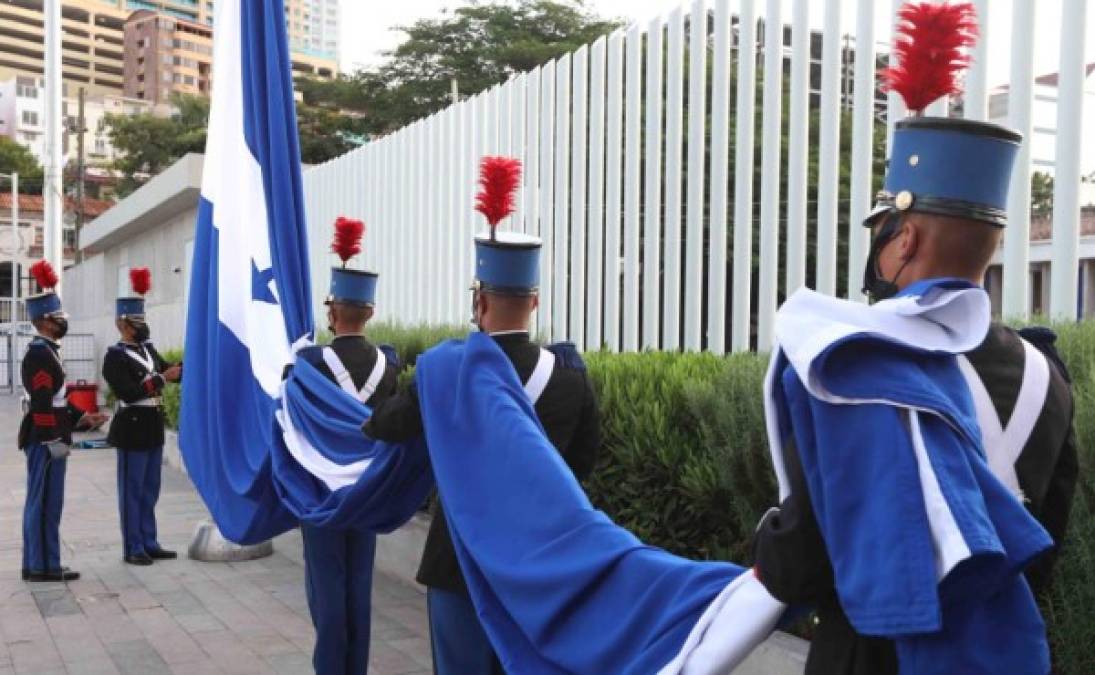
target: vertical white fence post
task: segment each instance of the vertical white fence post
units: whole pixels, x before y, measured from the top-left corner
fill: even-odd
[[[963,105],[963,114],[966,119],[984,121],[987,116],[988,89],[987,68],[989,49],[990,33],[989,8],[990,0],[974,0],[977,15],[979,35],[971,54],[971,64],[966,77],[965,88],[965,97]]]
[[[573,73],[571,188],[570,286],[569,304],[570,326],[568,337],[581,350],[585,349],[586,245],[586,203],[588,92],[588,48],[584,46],[575,52],[572,65]]]
[[[1031,175],[1031,158],[1030,141],[1032,129],[1033,80],[1033,44],[1035,19],[1035,0],[1013,0],[1013,13],[1010,87],[1008,93],[1008,125],[1023,134],[1024,141],[1020,147],[1010,185],[1007,212],[1008,224],[1004,234],[1003,314],[1006,319],[1024,319],[1029,316],[1030,308],[1029,233],[1030,229]]]
[[[873,174],[872,161],[874,138],[875,52],[874,36],[875,0],[859,0],[857,10],[852,142],[852,167],[849,210],[847,287],[849,299],[864,302],[866,297],[862,290],[862,270],[868,255],[870,233],[862,224],[871,207]]]
[[[606,93],[607,107],[606,178],[604,292],[604,343],[610,351],[620,350],[620,247],[621,225],[621,167],[623,79],[623,34],[616,31],[608,39],[607,89]]]
[[[789,295],[805,285],[806,264],[809,134],[810,45],[809,0],[794,0],[792,11],[792,43],[788,153],[786,293]]]
[[[571,54],[566,54],[558,59],[556,68],[555,155],[555,206],[554,211],[553,254],[554,272],[553,281],[553,339],[559,340],[568,339],[568,287],[569,220],[570,216],[569,199],[570,180],[569,173],[570,145],[570,98]]]
[[[734,215],[734,247],[732,313],[732,347],[734,351],[745,351],[750,348],[752,319],[751,304],[752,281],[752,248],[754,140],[756,46],[756,21],[754,0],[741,0],[738,49],[738,76],[736,98],[736,137]]]
[[[818,243],[816,281],[816,290],[827,295],[836,295],[838,222],[838,204],[840,168],[840,122],[841,112],[840,89],[842,70],[841,0],[826,0],[824,24],[819,152],[818,168],[819,174],[817,219]]]
[[[683,120],[683,85],[684,49],[683,10],[679,6],[670,13],[668,25],[666,114],[666,140],[665,149],[666,161],[664,235],[665,239],[663,283],[664,292],[662,340],[664,349],[675,350],[680,346],[681,249]]]
[[[642,33],[639,24],[633,24],[627,32],[625,53],[625,134],[623,247],[624,257],[622,318],[623,326],[623,350],[636,351],[639,347],[640,308],[639,303],[640,208],[641,190],[640,176],[641,148],[641,109]]]
[[[688,139],[687,205],[686,238],[684,348],[697,351],[702,347],[702,317],[705,205],[704,201],[706,92],[707,84],[706,60],[707,48],[707,13],[705,0],[693,0],[689,25],[689,86],[688,109],[689,116]]]
[[[646,97],[645,101],[646,129],[643,223],[643,296],[642,347],[647,350],[660,348],[661,312],[661,229],[663,221],[661,205],[663,94],[663,76],[664,24],[662,18],[658,17],[651,21],[648,27],[646,57]]]
[[[554,108],[555,101],[556,67],[555,62],[548,62],[541,69],[540,158],[540,224],[539,235],[543,242],[541,261],[540,306],[537,318],[537,326],[540,339],[548,341],[553,340],[552,330],[553,326],[552,277],[554,270],[552,263],[553,241],[552,236],[554,212]]]
[[[780,174],[782,111],[783,31],[781,12],[781,0],[768,0],[764,26],[764,46],[761,211],[760,220],[760,261],[758,299],[758,333],[757,350],[768,351],[772,347],[778,287],[779,241],[780,223]]]
[[[1051,310],[1052,319],[1069,320],[1078,318],[1083,314],[1077,308],[1080,219],[1081,152],[1084,147],[1084,85],[1087,74],[1084,56],[1087,12],[1087,0],[1063,0],[1062,13],[1056,133],[1058,138],[1054,186],[1053,206]]]
[[[717,354],[724,354],[726,346],[725,322],[726,308],[727,257],[727,216],[729,185],[728,169],[729,161],[729,132],[731,45],[731,17],[729,0],[716,0],[714,20],[711,151],[709,252],[707,322],[707,350]]]
[[[605,92],[606,38],[601,37],[592,44],[590,55],[590,132],[589,165],[588,254],[586,344],[588,349],[599,349],[603,343],[603,268],[604,236],[605,154]]]

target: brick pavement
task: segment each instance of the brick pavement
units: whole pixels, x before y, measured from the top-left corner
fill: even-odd
[[[114,450],[78,450],[69,458],[64,516],[61,525],[62,562],[82,572],[82,579],[71,583],[28,584],[20,580],[22,507],[25,491],[25,461],[13,445],[19,417],[18,400],[0,393],[0,424],[8,440],[0,451],[0,675],[19,673],[133,673],[311,673],[310,655],[313,638],[304,592],[301,541],[297,530],[276,538],[274,556],[246,563],[202,563],[183,558],[143,568],[123,564],[116,501]],[[385,675],[429,673],[430,660],[424,593],[400,580],[380,573],[375,576],[370,673]],[[196,524],[208,514],[185,475],[165,466],[162,495],[157,511],[161,543],[184,554]]]

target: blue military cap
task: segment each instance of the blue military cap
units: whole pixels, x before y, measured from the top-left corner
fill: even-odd
[[[145,315],[145,300],[141,297],[125,297],[116,299],[116,318],[143,318]]]
[[[539,238],[521,233],[497,232],[493,235],[478,235],[475,240],[476,262],[476,280],[480,289],[495,293],[517,295],[531,295],[537,292],[540,275],[540,251],[543,244]]]
[[[145,315],[145,302],[144,297],[151,288],[151,273],[148,267],[137,267],[129,270],[130,287],[135,295],[117,298],[116,303],[116,317],[120,319],[130,318],[143,319]]]
[[[63,315],[61,300],[54,289],[59,281],[58,276],[51,264],[46,260],[40,260],[30,267],[29,272],[41,289],[41,293],[28,297],[25,301],[28,317],[32,321],[53,315]]]
[[[879,195],[875,208],[864,224],[872,227],[883,214],[895,212],[920,212],[971,219],[1002,227],[1006,224],[1006,208],[1011,174],[1022,138],[1018,132],[993,124],[956,118],[915,117],[899,121],[895,127],[891,156],[883,190]]]
[[[63,314],[60,297],[53,291],[48,291],[44,293],[29,297],[25,301],[29,320],[33,321],[45,317],[53,315]]]
[[[335,302],[368,306],[375,306],[375,296],[378,277],[377,273],[339,267],[331,269],[331,278],[330,291],[327,303]]]

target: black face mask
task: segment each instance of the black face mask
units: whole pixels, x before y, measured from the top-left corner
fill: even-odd
[[[909,261],[907,261],[900,267],[892,280],[888,280],[883,278],[879,269],[879,259],[882,251],[897,233],[900,222],[900,215],[896,213],[887,214],[884,224],[872,241],[869,256],[864,269],[864,278],[862,291],[869,296],[872,302],[876,302],[894,297],[900,290],[896,282]]]
[[[66,336],[69,329],[69,325],[67,319],[58,317],[50,319],[56,327],[57,333],[55,337],[58,341]]]
[[[150,328],[147,323],[141,322],[131,322],[131,325],[135,332],[134,338],[137,343],[144,343],[150,339]]]

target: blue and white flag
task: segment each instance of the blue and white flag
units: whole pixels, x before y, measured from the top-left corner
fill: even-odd
[[[390,446],[365,439],[359,429],[371,412],[302,359],[283,383],[283,372],[301,348],[311,345],[313,322],[299,147],[282,0],[226,0],[216,5],[214,58],[216,67],[193,265],[186,347],[186,373],[180,429],[180,444],[187,469],[222,533],[231,541],[253,544],[285,531],[301,521],[320,526],[390,531],[409,518],[433,487],[424,443]]]
[[[294,100],[282,0],[222,0],[216,4],[214,59],[216,66],[195,245],[186,342],[186,374],[180,426],[180,444],[188,471],[225,537],[241,543],[259,541],[294,526],[296,520],[278,499],[270,474],[274,411],[284,366],[290,361],[293,343],[310,337],[313,329],[307,243]]]

